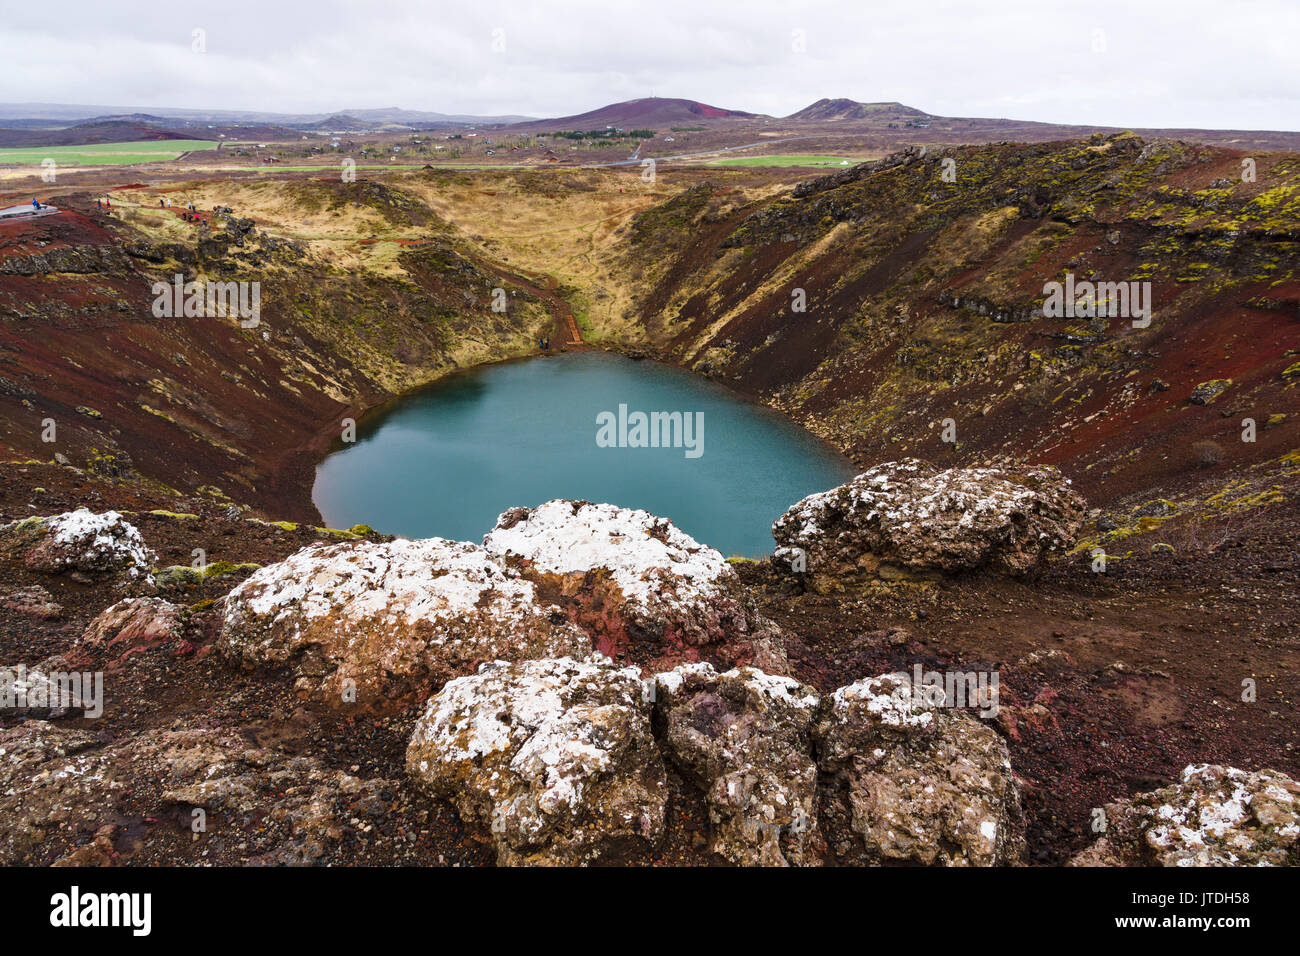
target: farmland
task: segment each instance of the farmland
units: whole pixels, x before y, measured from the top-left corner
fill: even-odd
[[[196,140],[161,140],[151,141],[64,146],[32,147],[0,149],[0,164],[40,166],[45,159],[51,159],[60,165],[73,166],[106,165],[125,165],[173,160],[188,151],[213,149],[215,142]]]

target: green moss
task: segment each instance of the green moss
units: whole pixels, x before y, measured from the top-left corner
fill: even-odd
[[[260,569],[262,565],[250,562],[236,564],[228,561],[217,561],[206,565],[202,571],[204,581],[235,572]]]
[[[251,518],[250,521],[254,523],[270,527],[274,527],[287,532],[299,531],[300,525],[296,523],[287,521],[266,521],[262,519],[255,518]]]
[[[168,511],[160,509],[155,509],[146,513],[154,516],[178,520],[197,520],[199,516],[191,513],[181,513]]]
[[[334,538],[340,540],[357,540],[375,532],[366,525],[357,525],[350,529],[335,529],[319,527],[312,528],[319,535]]]
[[[154,581],[159,588],[182,588],[201,585],[204,580],[204,574],[195,568],[189,566],[173,565],[155,572]]]
[[[155,572],[154,579],[157,586],[161,588],[175,587],[181,589],[200,586],[205,582],[225,575],[241,571],[259,569],[262,565],[254,563],[234,563],[227,561],[216,561],[207,564],[201,569],[192,566],[174,565]]]

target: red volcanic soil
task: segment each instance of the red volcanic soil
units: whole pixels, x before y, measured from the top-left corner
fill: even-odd
[[[1091,810],[1106,802],[1168,784],[1190,763],[1215,762],[1251,769],[1272,768],[1300,776],[1300,739],[1295,732],[1300,652],[1294,636],[1300,624],[1300,559],[1292,530],[1300,517],[1300,499],[1291,499],[1246,521],[1172,525],[1130,543],[1135,555],[1095,575],[1085,557],[1057,561],[1039,578],[1025,582],[980,574],[949,579],[923,595],[903,590],[848,599],[784,594],[764,566],[740,569],[746,580],[768,596],[759,609],[797,635],[794,675],[825,690],[869,676],[922,664],[925,669],[999,672],[1002,711],[994,723],[1007,741],[1028,817],[1029,863],[1059,864],[1092,841]],[[1155,540],[1178,540],[1177,552],[1148,550]],[[1204,535],[1202,548],[1182,546],[1183,533]],[[1259,696],[1243,701],[1243,681],[1254,680]]]

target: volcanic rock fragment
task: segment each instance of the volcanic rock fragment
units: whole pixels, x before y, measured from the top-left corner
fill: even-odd
[[[47,517],[34,517],[0,526],[0,552],[19,553],[28,570],[99,577],[121,573],[133,578],[150,569],[156,557],[147,547],[138,530],[114,510],[96,514],[84,507],[74,511]]]
[[[874,865],[889,863],[964,866],[1018,865],[1025,851],[1024,821],[1005,743],[991,727],[968,715],[939,706],[900,675],[886,675],[847,685],[822,699],[812,732],[821,775],[821,823],[831,850],[841,864]]]
[[[334,708],[389,712],[426,697],[447,680],[471,673],[480,661],[562,656],[587,657],[591,640],[554,607],[540,602],[533,584],[505,565],[504,559],[472,544],[433,538],[382,543],[359,541],[309,547],[252,574],[226,597],[219,646],[229,658],[255,665],[293,667],[299,695]]]
[[[728,664],[748,663],[779,673],[786,668],[784,643],[778,627],[755,612],[743,595],[738,576],[719,552],[699,543],[669,522],[646,512],[581,501],[553,500],[534,508],[517,508],[504,512],[484,540],[485,548],[508,557],[546,595],[554,594],[574,621],[592,634],[597,650],[617,660],[627,659],[657,670],[699,657],[702,648]]]
[[[452,680],[433,698],[416,724],[405,756],[408,775],[428,794],[453,800],[463,821],[478,825],[495,846],[500,865],[573,865],[618,860],[624,854],[642,852],[663,836],[666,789],[666,773],[651,733],[649,689],[635,668],[621,668],[598,656],[586,662],[566,658],[485,664],[476,675]]]
[[[1300,866],[1300,782],[1276,770],[1252,772],[1218,765],[1200,764],[1186,766],[1178,783],[1103,806],[1105,832],[1095,843],[1069,860],[1069,866]]]
[[[80,660],[90,651],[102,651],[112,655],[114,664],[119,664],[131,655],[181,638],[184,630],[185,608],[155,597],[125,598],[101,612],[85,630],[75,650],[69,653]]]
[[[770,675],[746,666],[720,674],[708,663],[686,664],[656,676],[655,727],[663,748],[686,777],[703,789],[713,824],[713,851],[740,865],[801,865],[808,861],[807,847],[816,826],[817,767],[812,757],[811,726],[819,698],[814,690],[791,678]]]
[[[824,593],[882,578],[987,567],[1013,575],[1023,575],[1036,567],[1046,552],[1066,548],[1083,522],[1085,503],[1056,469],[1048,467],[961,469],[939,470],[916,459],[878,465],[836,488],[804,498],[774,522],[773,535],[778,546],[771,562],[779,570],[803,573],[810,589]]]

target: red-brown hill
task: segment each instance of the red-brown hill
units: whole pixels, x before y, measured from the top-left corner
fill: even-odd
[[[642,127],[670,127],[674,125],[697,125],[728,120],[746,120],[758,118],[759,114],[717,107],[692,100],[673,98],[648,97],[608,105],[582,114],[515,124],[510,127],[511,131],[536,132],[567,130],[594,130],[609,127],[628,129]]]

